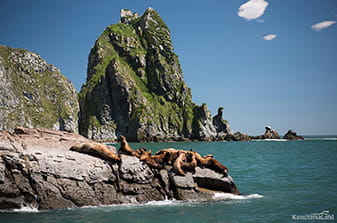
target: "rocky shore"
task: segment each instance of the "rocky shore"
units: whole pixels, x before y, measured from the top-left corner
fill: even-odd
[[[0,209],[10,210],[25,207],[29,207],[44,210],[92,205],[101,205],[135,203],[139,203],[169,199],[188,200],[192,199],[201,200],[212,200],[215,192],[223,192],[240,194],[231,177],[226,173],[221,173],[210,168],[196,166],[192,172],[186,171],[184,175],[177,174],[171,165],[166,165],[162,168],[154,168],[134,155],[118,154],[120,161],[108,160],[75,151],[69,149],[77,143],[92,143],[94,142],[77,134],[40,128],[32,129],[18,127],[13,134],[6,131],[0,131]],[[110,151],[117,154],[116,148],[107,146]]]

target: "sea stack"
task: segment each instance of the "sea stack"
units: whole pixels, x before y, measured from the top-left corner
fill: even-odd
[[[174,52],[169,29],[158,13],[153,8],[148,8],[142,16],[125,9],[121,10],[121,18],[119,23],[108,26],[98,38],[89,55],[87,74],[87,82],[83,85],[79,94],[80,106],[80,134],[95,140],[115,141],[118,135],[125,135],[129,141],[172,141],[193,139],[206,140],[213,140],[217,133],[212,123],[212,119],[206,106],[198,106],[193,103],[191,93],[184,80],[178,57]]]
[[[280,136],[277,131],[273,129],[269,126],[266,126],[265,129],[265,133],[262,135],[256,136],[252,136],[251,139],[280,139]]]

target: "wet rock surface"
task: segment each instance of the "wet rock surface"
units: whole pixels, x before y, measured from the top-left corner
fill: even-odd
[[[39,128],[35,129],[16,128],[14,134],[4,131],[0,131],[0,209],[15,209],[25,207],[31,207],[45,210],[92,205],[135,203],[139,203],[169,199],[188,200],[192,199],[201,200],[212,200],[215,192],[224,192],[240,194],[229,175],[216,173],[215,171],[205,168],[196,167],[194,173],[188,172],[183,176],[175,174],[170,165],[160,169],[152,168],[134,156],[120,154],[121,162],[108,161],[89,155],[69,150],[70,147],[77,143],[90,143],[93,142],[77,134]],[[112,151],[116,152],[116,147],[108,146]]]

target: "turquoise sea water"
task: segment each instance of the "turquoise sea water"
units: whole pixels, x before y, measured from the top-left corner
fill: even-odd
[[[220,161],[229,168],[229,172],[243,196],[225,196],[220,194],[219,197],[227,199],[210,202],[192,202],[170,201],[152,202],[141,205],[120,205],[100,207],[77,208],[62,210],[34,212],[25,212],[21,211],[13,212],[0,212],[0,223],[15,222],[15,223],[40,222],[81,223],[91,222],[95,223],[106,222],[142,222],[146,223],[155,222],[182,222],[186,223],[209,222],[337,222],[337,170],[336,166],[337,154],[337,138],[311,138],[303,141],[262,141],[240,142],[197,142],[163,143],[131,144],[132,148],[144,147],[155,151],[170,147],[178,148],[187,150],[191,148],[205,155],[211,153]],[[299,221],[294,218],[321,212],[326,211],[324,216],[334,217],[334,220],[311,220]]]

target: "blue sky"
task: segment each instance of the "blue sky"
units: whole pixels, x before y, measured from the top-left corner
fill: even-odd
[[[170,28],[175,51],[179,57],[187,85],[192,89],[193,101],[199,104],[206,102],[214,116],[219,106],[224,106],[224,118],[229,120],[232,129],[253,135],[262,134],[266,125],[270,125],[283,135],[288,129],[292,129],[303,135],[314,134],[337,134],[337,23],[337,0],[251,0],[210,0],[206,1],[172,0],[101,0],[97,1],[77,0],[30,0],[2,0],[0,6],[0,44],[18,48],[24,48],[39,54],[49,62],[60,68],[62,73],[72,81],[78,90],[85,81],[88,54],[96,39],[108,25],[118,22],[120,9],[126,8],[141,14],[149,7],[156,9]]]

